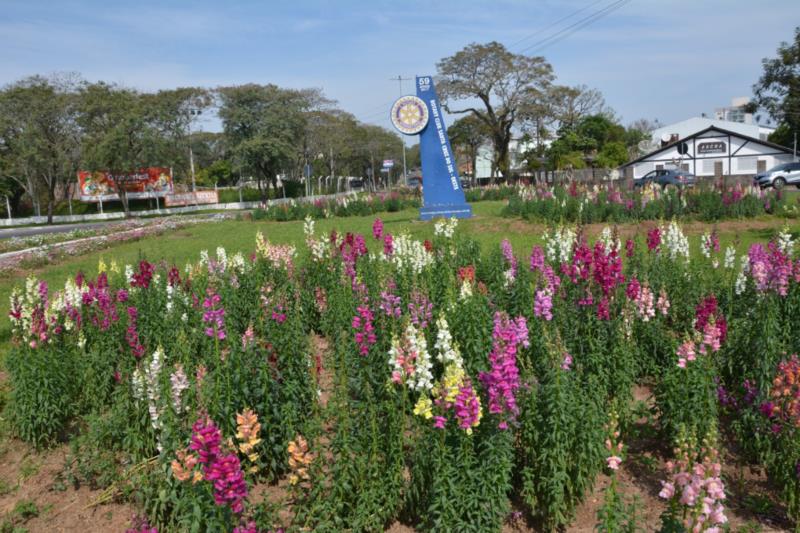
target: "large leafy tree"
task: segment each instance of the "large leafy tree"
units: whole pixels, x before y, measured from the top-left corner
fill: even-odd
[[[126,215],[130,214],[126,185],[132,172],[144,167],[163,164],[168,142],[158,118],[160,111],[152,107],[152,98],[131,89],[100,82],[84,86],[81,96],[81,111],[79,120],[84,132],[83,163],[86,170],[109,172]]]
[[[512,138],[512,132],[524,106],[544,97],[554,77],[551,66],[543,57],[515,54],[507,50],[501,43],[492,42],[485,44],[471,44],[452,56],[443,59],[437,64],[439,91],[447,111],[454,114],[471,113],[486,125],[494,147],[493,166],[493,176],[498,172],[508,175],[509,167],[509,144]],[[465,102],[465,107],[456,110],[456,102]]]
[[[791,146],[795,135],[800,128],[800,26],[795,28],[794,40],[790,42],[782,42],[778,48],[777,57],[762,59],[763,74],[753,88],[755,96],[752,108],[759,107],[765,109],[772,119],[778,123],[778,127],[769,139],[785,146]]]
[[[65,190],[69,179],[75,175],[80,154],[80,142],[81,132],[77,122],[78,113],[77,94],[78,80],[73,76],[54,76],[49,78],[34,76],[7,86],[0,94],[0,136],[2,136],[4,174],[30,195],[38,214],[40,195],[46,199],[48,223],[51,222],[59,190]]]
[[[273,188],[277,188],[278,175],[292,166],[297,152],[297,147],[301,145],[306,123],[306,113],[314,104],[307,91],[284,89],[272,84],[266,85],[249,84],[220,88],[218,92],[221,102],[219,112],[227,145],[232,156],[242,168],[256,178],[262,201],[267,200],[267,187],[271,184]]]

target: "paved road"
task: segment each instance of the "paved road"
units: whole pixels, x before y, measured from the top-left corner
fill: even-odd
[[[120,220],[111,220],[109,221],[63,224],[48,226],[35,226],[0,229],[0,239],[6,239],[16,237],[25,237],[44,234],[61,233],[67,232],[78,229],[95,229],[116,224],[120,224]]]

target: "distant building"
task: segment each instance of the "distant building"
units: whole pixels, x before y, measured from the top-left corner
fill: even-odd
[[[749,97],[736,97],[731,100],[731,107],[716,108],[714,114],[716,119],[747,124],[754,124],[754,119],[753,114],[746,112],[745,108],[750,101]]]
[[[778,164],[793,161],[793,155],[790,149],[750,135],[743,134],[734,130],[712,125],[704,129],[676,139],[622,166],[626,177],[637,179],[654,170],[679,168],[691,172],[699,177],[744,176],[752,176]]]

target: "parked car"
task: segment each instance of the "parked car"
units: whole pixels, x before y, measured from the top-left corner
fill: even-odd
[[[770,187],[777,189],[781,189],[786,185],[794,185],[800,189],[800,162],[778,164],[765,172],[757,174],[754,178],[754,184],[763,189]]]
[[[696,183],[696,179],[695,175],[688,171],[677,169],[657,169],[648,173],[641,178],[634,180],[634,187],[641,187],[650,183],[666,188],[668,186],[674,186],[678,188],[689,187],[693,187]]]

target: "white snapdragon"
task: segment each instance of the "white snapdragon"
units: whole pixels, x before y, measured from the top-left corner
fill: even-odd
[[[545,253],[549,262],[559,264],[569,262],[571,258],[576,235],[575,231],[570,228],[562,227],[557,227],[550,232],[543,235],[545,246]]]
[[[413,324],[409,323],[401,339],[395,338],[388,353],[389,357],[388,363],[393,369],[393,380],[397,383],[405,383],[410,389],[418,391],[429,391],[433,385],[432,364],[431,357],[427,349],[427,345],[424,333],[416,329]]]
[[[745,292],[747,285],[747,273],[749,261],[748,256],[742,255],[740,259],[740,268],[735,283],[735,291],[736,295],[740,295]]]
[[[407,269],[417,274],[421,273],[424,269],[433,263],[433,256],[429,254],[421,242],[413,239],[406,234],[401,234],[394,239],[393,244],[393,253],[388,259],[400,270]]]
[[[673,220],[666,228],[662,228],[663,241],[662,245],[670,259],[675,260],[682,258],[688,262],[689,260],[689,243],[688,239],[682,231],[679,225]]]
[[[443,237],[448,239],[452,238],[456,229],[458,222],[454,216],[449,219],[445,220],[439,220],[435,223],[434,230],[434,235]]]
[[[607,226],[605,226],[602,231],[599,239],[603,244],[607,251],[614,251],[618,252],[620,249],[620,242],[619,238],[615,237],[611,228]]]
[[[170,379],[172,398],[172,404],[174,409],[177,414],[179,414],[183,411],[182,392],[189,388],[189,384],[188,379],[181,364],[176,364],[175,371],[171,374]]]
[[[736,258],[735,253],[735,249],[732,245],[728,245],[725,250],[724,263],[724,267],[727,269],[731,269],[735,267],[735,260]]]
[[[449,330],[449,325],[444,317],[440,316],[436,321],[437,331],[437,335],[434,347],[438,351],[437,360],[446,365],[451,363],[455,364],[459,367],[462,367],[463,361],[461,356],[457,349],[453,345],[452,340],[452,336]]]
[[[793,255],[794,249],[795,244],[789,231],[787,227],[784,227],[778,235],[777,238],[777,245],[779,250],[784,254],[790,257]]]
[[[306,241],[307,243],[314,238],[315,234],[315,222],[313,218],[309,215],[307,215],[304,220],[303,229]]]
[[[227,270],[228,264],[228,260],[226,251],[224,247],[217,247],[216,252],[218,267],[222,271]]]
[[[459,299],[463,301],[473,296],[472,286],[471,282],[465,279],[463,280],[460,288]]]
[[[134,270],[133,271],[133,266],[129,264],[126,264],[124,270],[126,282],[129,286],[133,280]]]

